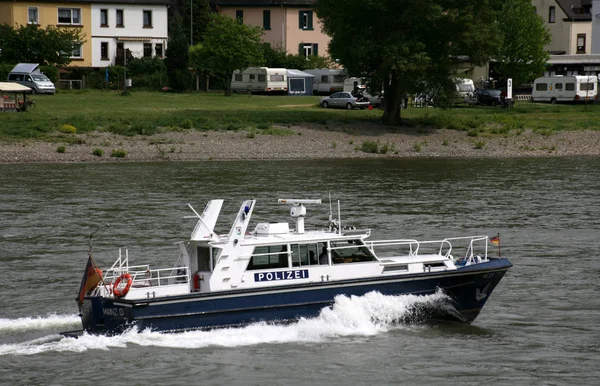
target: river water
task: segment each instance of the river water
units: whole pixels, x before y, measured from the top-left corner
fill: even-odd
[[[92,383],[254,385],[329,384],[333,385],[402,384],[598,385],[600,377],[600,255],[600,158],[531,159],[282,161],[133,164],[0,165],[0,385],[80,385]],[[246,328],[170,334],[131,331],[118,337],[84,336],[79,339],[63,338],[58,332],[81,328],[75,300],[86,259],[90,232],[110,223],[93,237],[95,262],[105,269],[115,261],[119,247],[128,247],[131,261],[169,267],[177,257],[176,241],[188,239],[195,222],[185,204],[190,202],[199,212],[210,198],[226,199],[217,229],[225,234],[243,199],[258,199],[253,220],[270,221],[287,220],[289,208],[275,204],[278,198],[328,198],[341,199],[342,225],[370,227],[374,238],[432,238],[501,233],[501,253],[515,264],[493,293],[482,313],[472,325],[430,325],[388,324],[385,320],[400,318],[418,299],[409,296],[392,298],[370,294],[361,298],[339,298],[333,308],[324,310],[319,317],[284,326],[257,324]],[[328,206],[308,206],[306,228],[325,226]]]

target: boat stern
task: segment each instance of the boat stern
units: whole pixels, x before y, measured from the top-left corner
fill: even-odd
[[[82,307],[81,315],[83,330],[86,332],[96,334],[117,334],[123,332],[129,327],[133,325],[132,307],[122,303],[116,303],[111,299],[98,296],[85,297]]]

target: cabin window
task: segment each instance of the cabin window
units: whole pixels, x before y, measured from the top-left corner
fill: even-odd
[[[279,82],[284,81],[284,77],[285,76],[276,74],[274,75],[270,75],[269,78],[271,82]]]
[[[547,83],[537,83],[536,86],[536,91],[547,91],[548,87]]]
[[[295,244],[291,245],[292,261],[292,266],[296,267],[301,266],[318,265],[318,259],[320,252],[326,244],[324,243],[313,243],[309,244]]]
[[[563,84],[561,83],[556,83],[554,86],[556,91],[562,91],[563,89]]]
[[[577,54],[585,54],[586,50],[585,51],[586,39],[586,34],[578,34],[577,37]]]
[[[28,7],[28,23],[31,24],[39,24],[39,12],[38,7]]]
[[[255,75],[254,74],[250,74],[249,77],[250,80],[255,80]]]
[[[261,82],[266,82],[266,75],[262,74],[264,75],[258,75],[258,81]]]
[[[108,9],[100,9],[100,26],[103,27],[108,27]]]
[[[288,261],[288,254],[287,245],[279,245],[275,246],[265,246],[255,247],[247,268],[247,270],[258,270],[282,268],[286,268],[289,266]]]
[[[339,83],[344,82],[345,78],[345,75],[334,75],[334,81],[335,83]]]
[[[209,272],[211,271],[210,264],[210,248],[206,247],[197,247],[198,269],[198,271]]]
[[[580,90],[583,91],[593,91],[594,89],[594,83],[581,83],[580,86]]]
[[[313,13],[314,12],[310,11],[301,10],[300,12],[299,10],[299,28],[305,30],[313,30]]]
[[[242,74],[235,74],[234,76],[234,80],[237,81],[242,81]]]
[[[565,86],[565,90],[568,91],[574,91],[575,89],[575,84],[573,83],[566,83]]]
[[[340,241],[331,242],[331,256],[334,264],[344,263],[367,262],[376,260],[371,252],[364,244],[361,239],[356,240]]]
[[[329,76],[327,75],[322,75],[321,78],[321,83],[329,83]]]
[[[266,30],[271,30],[271,24],[270,26],[271,21],[271,17],[270,10],[263,10],[263,29]]]
[[[549,15],[548,22],[551,23],[555,23],[555,6],[550,6],[549,9]]]

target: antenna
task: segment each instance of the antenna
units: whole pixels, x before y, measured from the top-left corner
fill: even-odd
[[[110,225],[108,222],[107,224],[98,228],[90,234],[89,239],[89,251],[88,253],[91,258],[92,252],[92,247],[93,249],[92,241],[93,235],[100,231],[105,229],[109,227]]]

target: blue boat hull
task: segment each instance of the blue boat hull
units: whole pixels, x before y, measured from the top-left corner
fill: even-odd
[[[82,309],[82,322],[84,330],[91,333],[118,334],[134,325],[142,329],[148,328],[157,331],[178,331],[247,325],[258,321],[279,322],[295,321],[302,317],[315,317],[325,307],[332,306],[337,295],[360,296],[376,291],[384,295],[429,295],[441,290],[449,297],[452,308],[429,310],[428,318],[470,323],[476,318],[495,287],[512,265],[507,259],[494,259],[487,262],[460,268],[454,271],[424,273],[301,285],[291,285],[265,289],[241,290],[202,294],[196,293],[180,296],[143,300],[130,300],[93,297],[86,297]]]

